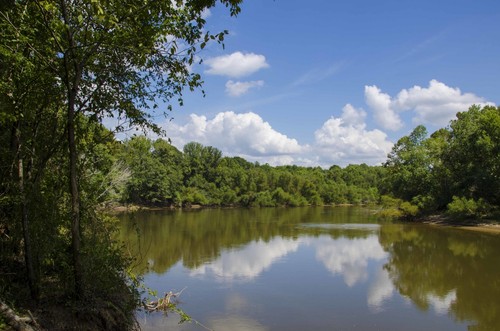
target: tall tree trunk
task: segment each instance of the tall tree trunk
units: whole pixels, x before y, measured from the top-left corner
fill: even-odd
[[[68,101],[67,110],[67,125],[69,156],[69,179],[71,199],[71,225],[73,266],[74,270],[75,293],[78,298],[82,298],[84,294],[84,286],[83,267],[81,259],[80,203],[78,180],[77,161],[77,150],[75,134],[75,118],[76,114],[75,105],[82,73],[81,64],[75,53],[76,46],[72,30],[69,17],[67,0],[61,0],[59,4],[61,7],[61,12],[65,23],[69,27],[66,30],[66,36],[69,48],[64,51],[64,68],[65,66],[64,80],[66,84]]]
[[[24,244],[24,251],[25,263],[27,271],[27,275],[30,292],[31,297],[35,300],[37,300],[39,296],[39,288],[37,278],[34,271],[33,262],[33,256],[28,213],[28,204],[25,189],[24,166],[24,162],[22,154],[22,145],[20,135],[19,123],[15,133],[18,174],[18,185],[21,198],[21,219]]]
[[[74,94],[69,99],[67,118],[69,152],[69,175],[71,199],[71,223],[72,245],[72,254],[74,271],[75,291],[76,295],[81,298],[83,295],[83,268],[81,260],[81,248],[80,225],[80,209],[79,192],[77,176],[77,152],[75,136],[75,121]]]

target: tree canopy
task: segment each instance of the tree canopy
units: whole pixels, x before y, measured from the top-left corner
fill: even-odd
[[[447,209],[470,216],[483,216],[495,213],[500,205],[499,191],[500,183],[500,158],[500,107],[472,105],[467,111],[457,113],[457,119],[451,121],[449,127],[438,130],[428,137],[425,127],[419,126],[408,136],[401,138],[394,146],[385,165],[388,171],[389,192],[398,198],[413,202],[425,211],[442,210]]]
[[[23,257],[31,296],[35,301],[43,294],[60,292],[42,288],[41,284],[52,277],[58,277],[63,290],[79,301],[99,297],[104,300],[118,301],[105,296],[129,291],[126,269],[128,263],[113,241],[110,232],[112,225],[109,217],[96,212],[96,207],[123,190],[124,183],[129,177],[129,169],[119,162],[113,133],[132,126],[162,133],[153,120],[158,115],[166,115],[176,105],[181,105],[184,90],[202,89],[202,77],[191,68],[199,58],[199,52],[210,42],[222,44],[227,31],[213,33],[205,29],[204,11],[218,3],[227,7],[231,16],[239,13],[241,0],[138,1],[55,0],[37,1],[20,0],[3,2],[0,7],[0,137],[1,144],[0,225],[10,233],[7,247],[2,246],[2,264],[15,268],[19,256]],[[166,186],[162,182],[169,179],[169,173],[159,169],[160,173],[150,191],[159,189],[158,196],[150,195],[152,200],[170,196],[175,181]],[[110,116],[119,119],[118,126],[109,130],[103,128],[101,122]],[[130,300],[122,300],[119,307],[125,309]]]

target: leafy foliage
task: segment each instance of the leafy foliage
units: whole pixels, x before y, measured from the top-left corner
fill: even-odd
[[[473,105],[468,112],[457,113],[457,119],[451,122],[448,148],[443,152],[443,162],[450,170],[453,186],[454,195],[476,199],[483,199],[491,204],[500,205],[500,107],[486,106],[482,108]]]
[[[159,133],[160,129],[153,121],[154,116],[167,113],[176,104],[182,105],[182,92],[201,88],[202,78],[190,68],[199,58],[198,52],[211,42],[222,44],[227,31],[212,33],[205,30],[204,11],[216,4],[216,0],[156,1],[129,0],[125,1],[65,0],[31,1],[3,1],[0,7],[0,158],[0,225],[2,232],[1,266],[20,274],[26,272],[26,284],[32,299],[37,300],[42,296],[56,296],[99,310],[99,303],[111,302],[118,312],[126,315],[117,329],[130,328],[132,316],[128,313],[134,308],[137,293],[126,275],[130,262],[113,240],[114,224],[113,219],[99,212],[100,208],[124,196],[125,192],[134,198],[147,191],[145,200],[155,202],[176,199],[180,182],[162,163],[171,160],[173,150],[162,142],[136,141],[132,147],[140,151],[153,145],[156,153],[148,158],[135,163],[122,157],[121,148],[112,134],[132,125]],[[219,0],[233,16],[239,12],[241,0]],[[108,116],[118,119],[120,123],[112,132],[102,127],[101,121]],[[10,291],[11,284],[2,280],[0,296]],[[159,102],[169,105],[159,111]]]
[[[392,193],[396,197],[411,202],[419,207],[420,211],[429,212],[447,209],[451,215],[456,216],[474,217],[483,216],[494,213],[500,206],[500,138],[500,107],[486,106],[482,108],[478,106],[472,106],[468,111],[458,113],[456,119],[450,122],[450,127],[436,131],[429,138],[424,127],[419,125],[409,136],[401,138],[393,148],[385,165],[388,172],[387,180],[389,188],[383,192]]]
[[[491,206],[481,198],[479,201],[473,199],[469,199],[462,197],[453,196],[452,200],[447,206],[447,213],[455,217],[472,217],[481,218],[481,216],[486,215],[491,210]]]
[[[383,171],[382,167],[370,167],[366,165],[351,165],[343,169],[339,168],[335,170],[340,176],[330,176],[331,170],[293,166],[274,167],[250,163],[239,157],[223,157],[221,151],[213,147],[193,142],[186,144],[182,153],[162,139],[153,142],[141,135],[124,142],[122,148],[120,161],[127,165],[132,173],[123,196],[123,202],[149,205],[172,206],[180,205],[189,206],[196,204],[214,206],[258,206],[263,207],[316,205],[346,203],[360,204],[377,203],[379,196],[378,186],[382,181]]]

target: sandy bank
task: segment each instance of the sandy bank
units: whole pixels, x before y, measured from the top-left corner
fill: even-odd
[[[496,220],[477,220],[473,219],[465,220],[460,220],[452,219],[448,217],[441,215],[433,215],[425,218],[419,221],[425,224],[429,224],[435,226],[444,226],[457,228],[471,231],[475,231],[496,234],[500,235],[500,222]]]

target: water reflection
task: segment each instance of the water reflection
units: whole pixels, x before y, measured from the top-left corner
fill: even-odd
[[[448,313],[452,304],[454,303],[457,297],[456,296],[456,291],[455,289],[450,291],[450,292],[443,296],[438,296],[434,294],[431,293],[427,294],[427,299],[430,304],[435,312],[438,314],[442,315]]]
[[[370,210],[355,208],[270,208],[266,209],[258,209],[198,210],[185,212],[179,211],[155,211],[121,215],[122,223],[121,239],[127,244],[127,249],[134,256],[138,257],[136,272],[142,273],[147,270],[162,274],[181,260],[187,268],[197,268],[207,261],[211,261],[221,255],[223,250],[231,248],[237,248],[252,242],[260,240],[267,242],[276,237],[297,239],[301,234],[318,235],[326,232],[334,236],[346,235],[345,229],[341,228],[328,229],[316,226],[306,227],[302,226],[309,224],[323,224],[335,222],[346,223],[350,220],[355,220],[359,223],[374,223],[376,219]],[[369,235],[366,229],[355,229],[347,232],[349,237],[360,237]]]
[[[440,315],[452,313],[457,321],[465,321],[471,323],[470,330],[497,330],[500,323],[500,238],[494,235],[474,233],[456,229],[437,228],[428,226],[393,225],[381,227],[380,241],[384,248],[389,254],[389,259],[386,266],[392,281],[400,294],[408,297],[420,309],[426,311],[430,309]]]
[[[146,213],[123,217],[122,239],[128,243],[128,249],[143,257],[138,264],[138,269],[147,272],[148,263],[159,282],[167,282],[167,275],[177,274],[180,288],[190,282],[191,289],[200,283],[208,298],[198,294],[188,300],[194,306],[199,298],[200,304],[195,310],[210,328],[218,330],[271,330],[278,329],[299,330],[303,327],[313,325],[320,329],[368,330],[375,328],[390,330],[411,329],[470,330],[495,330],[500,323],[500,237],[456,230],[426,226],[378,223],[370,210],[355,208],[298,208],[293,209],[233,210],[214,210],[195,212]],[[153,330],[166,327],[156,319],[143,329]],[[408,319],[416,320],[415,325],[405,325]],[[207,300],[215,303],[205,308]],[[167,327],[175,329],[169,320]],[[220,288],[213,284],[227,284]],[[181,329],[192,330],[184,325]]]
[[[209,328],[213,330],[231,331],[235,330],[248,331],[261,331],[268,330],[268,328],[255,319],[245,316],[245,312],[251,309],[252,305],[245,296],[239,293],[230,293],[225,299],[225,314],[211,317],[208,322]]]
[[[297,250],[299,246],[299,240],[285,239],[278,237],[266,242],[261,240],[252,242],[240,249],[234,249],[223,251],[219,257],[213,261],[192,270],[190,274],[193,276],[197,276],[201,275],[206,276],[215,276],[221,280],[227,281],[237,279],[245,279],[249,280],[255,278],[276,261],[290,253]]]
[[[213,318],[210,322],[210,329],[221,331],[232,331],[236,330],[243,331],[261,331],[268,330],[268,328],[262,325],[258,322],[254,320],[242,316],[232,315],[227,317]]]
[[[393,295],[395,290],[392,282],[386,269],[380,266],[377,271],[375,275],[374,280],[371,284],[368,290],[367,297],[367,301],[368,305],[373,312],[379,312],[384,309],[383,305],[386,300],[390,299]]]
[[[322,237],[315,241],[316,251],[316,258],[324,264],[324,265],[331,273],[336,274],[338,273],[342,275],[346,284],[350,287],[361,281],[366,281],[368,277],[367,265],[370,260],[380,261],[386,258],[387,254],[382,248],[378,241],[378,236],[372,235],[367,238],[353,239],[341,238],[334,240],[328,237]]]

